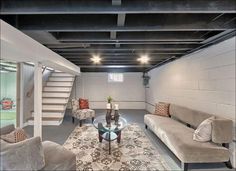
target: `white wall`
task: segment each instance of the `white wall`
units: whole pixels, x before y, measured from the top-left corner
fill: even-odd
[[[80,97],[89,99],[90,107],[96,109],[104,109],[106,106],[106,100],[109,95],[115,100],[114,104],[115,103],[119,104],[119,108],[124,109],[145,109],[145,89],[142,83],[142,73],[124,73],[124,82],[120,83],[108,83],[108,73],[83,73],[79,76],[77,78],[76,84],[74,82],[74,87],[76,86],[76,97],[80,99]],[[72,95],[70,96],[75,97],[75,90],[73,87]]]
[[[151,112],[154,110],[154,104],[160,101],[164,101],[177,104],[201,111],[207,112],[219,116],[231,119],[235,122],[235,41],[235,37],[230,39],[180,59],[157,68],[152,70],[149,72],[150,80],[150,88],[146,88],[146,109]],[[235,145],[234,148],[234,154],[236,157],[235,150]],[[233,148],[232,143],[230,148]]]

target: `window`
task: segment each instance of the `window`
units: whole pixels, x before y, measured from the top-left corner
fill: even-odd
[[[124,80],[123,74],[121,73],[109,73],[108,76],[108,82],[123,82]]]

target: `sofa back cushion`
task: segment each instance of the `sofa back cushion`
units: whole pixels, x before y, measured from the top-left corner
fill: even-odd
[[[0,128],[0,135],[3,135],[8,134],[13,131],[15,130],[15,126],[13,124],[9,124],[11,125],[8,125],[4,127]]]
[[[170,104],[169,110],[171,117],[176,118],[176,119],[181,121],[192,126],[193,128],[197,128],[204,120],[213,116],[207,113],[202,112],[187,108],[188,107],[185,107],[173,104]]]
[[[228,143],[232,142],[233,138],[233,121],[228,119],[220,118],[216,118],[212,123],[212,141],[215,143]]]

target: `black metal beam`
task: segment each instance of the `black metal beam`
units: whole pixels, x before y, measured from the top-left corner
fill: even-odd
[[[100,57],[106,59],[115,59],[113,60],[119,59],[117,60],[121,59],[125,60],[136,59],[138,57],[142,56],[143,54],[132,54],[126,55],[122,54],[116,55],[112,55],[100,54]],[[62,55],[64,58],[69,59],[89,59],[94,55],[90,54],[85,54],[83,55]],[[148,55],[151,58],[155,59],[166,58],[172,56],[176,56],[178,55],[168,54],[160,54],[156,55],[150,54],[146,54],[144,55]]]
[[[129,41],[138,42],[146,42],[155,41],[162,42],[160,41],[167,42],[176,42],[185,41],[183,42],[190,41],[202,41],[206,39],[200,36],[202,36],[202,32],[193,32],[189,31],[191,32],[118,32],[117,34],[117,38],[114,40],[110,39],[110,34],[107,32],[101,32],[97,33],[91,32],[67,32],[53,33],[54,36],[60,41],[65,43],[66,42],[72,42],[83,41],[90,42],[88,41],[97,42],[116,42],[116,43]]]
[[[70,43],[66,43],[50,44],[46,44],[44,45],[48,47],[49,48],[59,48],[76,47],[89,46],[94,44],[101,45],[111,45],[113,44],[114,45],[118,43],[114,42],[86,42],[86,41],[84,42],[80,41],[82,42]],[[128,41],[130,42],[119,42],[119,44],[130,44],[137,45],[135,44],[149,45],[158,44],[162,45],[169,44],[167,45],[174,44],[193,44],[198,45],[202,43],[200,42],[196,42],[198,41],[192,42],[160,42],[156,41],[155,43],[155,41],[145,42],[132,42]]]
[[[131,52],[127,52],[121,51],[123,52],[115,52],[117,53],[111,52],[104,52],[98,55],[107,56],[129,56],[140,55],[140,53]],[[73,57],[86,56],[90,56],[94,55],[94,54],[86,52],[60,52],[57,54],[59,54],[65,57]],[[165,55],[182,55],[186,53],[184,52],[178,52],[180,51],[176,52],[172,51],[173,52],[152,52],[152,51],[147,54],[149,55],[158,55],[156,56],[162,55],[160,56]]]
[[[100,14],[102,15],[19,15],[17,19],[17,24],[14,25],[19,29],[24,31],[29,30],[41,30],[53,32],[112,32],[124,32],[155,31],[218,31],[222,31],[227,29],[231,29],[235,28],[235,24],[236,23],[232,22],[226,23],[236,16],[233,14],[225,14],[217,19],[212,20],[218,16],[215,14],[203,14],[205,15],[197,14],[134,14],[126,15],[120,14],[118,16],[122,16],[118,24],[125,24],[123,25],[117,25],[117,16],[115,15],[106,15]],[[125,23],[120,23],[123,22],[125,17]]]
[[[198,47],[198,45],[179,44],[159,45],[135,45],[125,44],[123,45],[122,45],[118,48],[114,48],[117,49],[164,49],[168,48],[172,49],[177,48],[175,49],[180,49],[184,48],[185,49],[189,49]],[[114,45],[92,45],[88,47],[66,47],[62,48],[62,47],[57,48],[53,48],[53,50],[54,50],[61,49],[59,50],[68,49],[72,50],[83,49],[113,49],[114,47]]]
[[[134,65],[136,66],[141,64],[137,62],[119,62],[113,61],[115,62],[104,62],[101,64],[106,65],[111,65],[120,66],[118,65],[127,66]],[[75,65],[83,66],[87,65],[85,66],[91,66],[95,63],[91,62],[73,62]],[[158,63],[156,62],[149,62],[149,67],[153,66]],[[160,60],[159,62],[161,62]]]
[[[175,47],[183,47],[194,48],[198,46],[199,46],[199,42],[198,44],[194,43],[195,44],[191,43],[177,43],[173,44],[169,43],[161,44],[160,42],[157,44],[152,44],[148,42],[144,43],[140,42],[138,45],[137,43],[131,44],[122,44],[121,47],[130,47],[132,49],[134,47],[149,47],[149,48],[162,46]],[[92,44],[94,45],[86,44],[57,44],[55,45],[47,45],[48,48],[55,49],[65,49],[82,48],[91,48],[96,47],[100,48],[109,47],[114,47],[113,44],[106,44],[106,46],[103,45],[105,44]]]
[[[236,8],[235,1],[236,0],[190,0],[192,1],[186,0],[179,1],[173,0],[142,0],[122,1],[122,4],[119,6],[113,6],[110,0],[105,0],[101,1],[95,0],[41,0],[1,0],[1,13],[4,14],[92,14],[107,14],[130,13],[235,13]]]

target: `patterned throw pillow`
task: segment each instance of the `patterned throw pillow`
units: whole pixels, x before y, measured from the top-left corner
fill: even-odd
[[[88,99],[84,99],[80,98],[79,101],[79,108],[82,109],[89,109],[89,104]]]
[[[169,117],[169,105],[171,104],[168,103],[160,102],[155,105],[155,110],[154,114],[162,116]]]
[[[215,118],[214,116],[211,117],[203,121],[194,132],[193,135],[193,140],[201,142],[207,142],[211,140],[212,134],[212,123]]]
[[[10,143],[14,143],[22,141],[26,139],[27,139],[27,135],[23,129],[21,128],[16,128],[15,130],[8,134],[2,135],[1,134],[1,139],[5,141]]]

